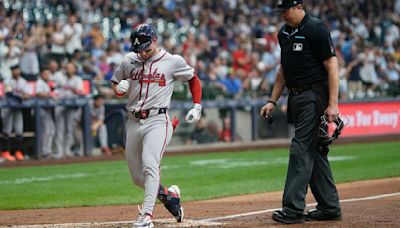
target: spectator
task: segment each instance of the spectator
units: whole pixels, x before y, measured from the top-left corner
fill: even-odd
[[[233,139],[232,140],[231,123],[231,118],[229,117],[225,117],[224,119],[223,117],[223,122],[221,131],[219,133],[219,141],[223,142],[227,142],[240,141],[240,136],[237,134],[235,134],[235,138]]]
[[[42,36],[44,35],[43,31],[43,27],[40,25],[34,25],[28,30],[28,34],[24,38],[23,43],[24,41],[24,50],[21,57],[20,64],[22,75],[26,80],[33,81],[37,80],[38,76],[40,72],[39,57],[39,53],[38,51],[41,45],[45,44],[45,38]]]
[[[275,44],[272,40],[266,43],[264,52],[263,52],[261,60],[257,66],[264,74],[264,78],[265,78],[269,88],[272,88],[275,81],[275,76],[277,72],[280,61],[280,52],[278,55],[274,53],[275,48],[277,44]],[[278,45],[279,49],[281,48]]]
[[[53,30],[50,39],[51,48],[50,49],[50,59],[52,59],[56,60],[58,64],[62,63],[66,56],[65,43],[65,35],[62,31],[62,25],[60,21],[56,20],[54,21],[53,22]]]
[[[224,79],[220,80],[221,84],[224,86],[225,92],[227,97],[234,98],[238,98],[242,95],[243,91],[243,86],[242,82],[237,75],[237,72],[229,68],[227,77]]]
[[[98,58],[103,55],[105,54],[104,49],[105,38],[100,28],[100,26],[98,23],[94,23],[96,24],[93,24],[91,30],[89,31],[88,38],[90,38],[91,42],[90,49],[90,53],[94,58]]]
[[[347,79],[349,74],[348,70],[345,67],[345,63],[343,57],[339,54],[337,54],[338,59],[339,73],[339,98],[343,100],[346,100],[348,97],[348,83]]]
[[[118,65],[123,61],[124,57],[123,53],[119,50],[119,48],[118,44],[116,40],[112,40],[109,45],[106,51],[107,59],[107,63],[111,65],[112,64]]]
[[[207,129],[209,136],[209,143],[218,142],[219,138],[219,127],[217,123],[213,120],[209,120],[207,125]]]
[[[388,85],[387,87],[387,91],[388,95],[392,96],[396,96],[400,95],[400,67],[398,63],[396,63],[394,58],[390,58],[388,62],[388,64],[387,68],[385,72],[386,77],[385,78]]]
[[[9,39],[2,43],[0,40],[0,75],[4,81],[10,79],[12,76],[10,67],[16,65],[20,64],[20,59],[23,52],[23,46],[22,42],[16,39],[13,39],[9,38]]]
[[[373,50],[369,47],[365,48],[365,53],[362,57],[360,71],[360,77],[362,80],[365,87],[364,91],[366,92],[366,96],[371,98],[376,96],[375,91],[379,86],[380,82],[378,78],[378,75],[375,69],[375,56]]]
[[[211,121],[207,123],[207,121],[203,116],[196,124],[194,129],[192,133],[189,135],[189,139],[187,140],[186,144],[191,145],[196,144],[200,144],[216,142],[218,141],[218,127],[215,122]]]
[[[270,88],[268,84],[265,79],[261,76],[260,72],[256,69],[253,69],[250,73],[249,71],[249,76],[244,80],[243,84],[244,90],[246,95],[256,98],[256,97],[260,97],[267,94],[269,92]]]
[[[351,99],[356,98],[361,99],[359,98],[363,98],[364,94],[362,81],[360,76],[360,72],[361,64],[364,58],[364,53],[359,53],[358,55],[358,49],[355,44],[354,46],[353,44],[352,51],[352,58],[348,65],[347,66],[347,70],[349,73],[348,80],[349,94],[349,98]]]
[[[248,73],[251,69],[252,67],[251,62],[251,58],[250,54],[246,48],[246,44],[245,42],[241,42],[239,46],[239,49],[235,51],[232,53],[233,57],[233,68],[235,71],[236,72],[241,72]]]
[[[92,23],[92,28],[89,33],[88,36],[91,37],[93,47],[96,49],[101,49],[103,46],[105,42],[105,38],[101,30],[100,25],[101,24],[95,23],[93,25]]]
[[[76,50],[80,51],[83,49],[81,41],[83,37],[84,33],[82,24],[78,23],[76,15],[70,15],[68,18],[68,23],[63,27],[62,31],[64,35],[66,52],[68,57],[71,58],[74,53]]]

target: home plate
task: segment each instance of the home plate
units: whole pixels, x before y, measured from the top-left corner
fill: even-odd
[[[220,226],[225,224],[226,223],[214,222],[200,220],[196,220],[186,219],[181,223],[177,223],[176,220],[172,219],[155,219],[153,221],[155,225],[161,225],[167,227],[190,227],[209,226]]]

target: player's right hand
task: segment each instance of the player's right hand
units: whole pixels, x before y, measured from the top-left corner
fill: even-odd
[[[126,93],[128,91],[129,87],[129,81],[127,80],[121,80],[117,86],[117,88],[116,88],[118,93]]]

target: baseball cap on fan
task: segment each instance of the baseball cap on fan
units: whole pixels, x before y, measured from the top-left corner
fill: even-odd
[[[303,0],[277,0],[277,7],[273,10],[276,12],[281,12],[285,10],[295,6],[299,4],[303,4]]]
[[[150,46],[153,41],[153,39],[157,39],[157,36],[153,28],[148,24],[142,24],[136,27],[136,28],[131,34],[130,38],[132,46],[131,47],[131,51],[133,51],[136,53],[138,53],[145,50]]]

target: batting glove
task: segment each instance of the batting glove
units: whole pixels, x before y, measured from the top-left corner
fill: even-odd
[[[196,103],[195,103],[193,108],[188,112],[185,118],[188,123],[191,123],[196,122],[200,119],[201,115],[202,106],[200,104]]]
[[[129,87],[129,81],[127,80],[121,80],[117,86],[117,92],[120,93],[126,93],[128,91]]]

